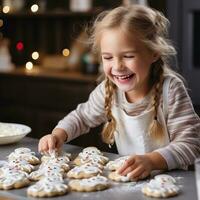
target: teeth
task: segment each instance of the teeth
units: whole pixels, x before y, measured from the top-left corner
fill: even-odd
[[[128,79],[132,74],[128,75],[126,75],[116,76],[117,79]]]

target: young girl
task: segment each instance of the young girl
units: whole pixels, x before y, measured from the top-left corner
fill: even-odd
[[[104,142],[111,145],[115,142],[120,155],[131,155],[127,162],[117,171],[122,175],[126,175],[135,180],[143,179],[149,175],[152,170],[169,170],[177,168],[185,169],[190,165],[194,163],[195,158],[200,156],[200,120],[194,110],[190,99],[182,81],[176,73],[169,68],[169,59],[177,53],[167,38],[167,34],[168,20],[159,12],[147,7],[137,5],[133,5],[128,7],[118,7],[110,11],[106,11],[99,15],[93,26],[91,40],[93,47],[100,55],[105,76],[105,80],[100,84],[96,88],[91,94],[88,101],[79,105],[76,110],[73,111],[60,121],[51,134],[42,137],[39,142],[39,151],[47,151],[60,148],[63,144],[84,133],[88,132],[90,128],[106,123],[102,133],[102,137]]]

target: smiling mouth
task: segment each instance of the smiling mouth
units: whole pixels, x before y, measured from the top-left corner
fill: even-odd
[[[134,75],[135,74],[131,74],[127,75],[114,75],[115,78],[119,80],[126,80],[131,79]]]

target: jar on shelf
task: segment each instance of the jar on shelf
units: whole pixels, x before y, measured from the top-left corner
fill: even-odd
[[[71,11],[76,12],[86,12],[90,10],[91,10],[92,6],[92,0],[70,0],[70,4],[69,6]]]

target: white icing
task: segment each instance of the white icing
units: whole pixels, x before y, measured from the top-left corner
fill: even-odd
[[[19,135],[25,132],[27,132],[27,128],[25,128],[22,126],[20,126],[16,124],[6,123],[1,123],[0,121],[0,137],[9,136]]]
[[[50,176],[57,177],[63,177],[64,171],[64,169],[59,165],[55,163],[56,164],[44,164],[43,162],[43,165],[40,165],[39,169],[31,173],[30,176],[31,179],[36,180],[40,179],[42,177],[52,177]]]
[[[84,165],[80,165],[82,166],[77,166],[70,170],[69,172],[70,174],[74,173],[72,174],[77,175],[81,173],[90,174],[95,174],[103,172],[98,168],[99,167]]]
[[[17,154],[21,154],[32,153],[34,152],[31,152],[31,149],[22,147],[20,148],[15,149],[15,151],[13,151]]]
[[[116,181],[124,182],[128,182],[131,181],[129,177],[128,176],[124,176],[119,174],[115,172],[112,172],[109,177],[113,180]]]
[[[35,152],[32,152],[31,149],[27,148],[25,148],[21,147],[23,148],[18,148],[8,156],[8,160],[22,159],[27,161],[30,162],[32,161],[33,162],[39,163],[39,159],[35,156]]]
[[[104,156],[96,154],[89,154],[82,152],[83,153],[79,153],[79,155],[81,163],[84,163],[90,161],[96,163],[100,163],[104,164],[103,163],[108,161],[108,158]]]
[[[155,194],[162,197],[167,197],[169,195],[173,194],[177,194],[179,191],[180,190],[178,186],[174,185],[173,183],[167,182],[162,182],[154,179],[152,180],[148,183],[146,185],[142,190],[145,194],[144,189],[145,189],[149,192],[147,193],[151,193],[155,195]]]
[[[88,155],[92,154],[95,154],[102,155],[101,151],[97,148],[95,147],[86,147],[88,148],[84,148],[82,152],[85,154],[90,154]]]
[[[106,168],[109,170],[116,170],[120,168],[120,167],[124,165],[125,161],[130,157],[128,156],[122,156],[124,157],[120,157],[114,160],[115,161],[110,161],[106,164]]]
[[[42,191],[46,193],[57,192],[66,192],[68,189],[67,184],[66,186],[63,182],[63,179],[58,177],[46,177],[42,179],[35,184],[31,186],[28,188],[28,192],[40,192]]]
[[[8,165],[15,168],[23,171],[30,172],[34,169],[34,166],[30,164],[25,160],[19,159],[15,159],[17,160],[13,160],[9,161]]]
[[[161,175],[157,175],[153,178],[156,180],[160,182],[165,182],[174,183],[175,185],[176,181],[175,178],[172,177],[172,176],[165,174],[159,174]]]
[[[65,165],[70,162],[69,158],[67,157],[57,157],[53,158],[48,159],[50,160],[45,161],[45,165],[46,164],[50,165],[53,164]]]
[[[91,187],[93,187],[97,185],[107,185],[108,183],[108,179],[106,177],[102,176],[95,176],[93,177],[79,180],[79,184],[82,186]]]
[[[3,172],[1,176],[0,177],[0,183],[1,183],[3,187],[7,187],[12,185],[16,183],[16,182],[20,182],[26,180],[28,180],[28,175],[24,172],[11,168],[7,167],[4,167],[0,169],[3,171]]]
[[[97,162],[87,161],[89,162],[84,163],[84,166],[93,166],[98,168],[102,170],[102,169],[105,167]]]

